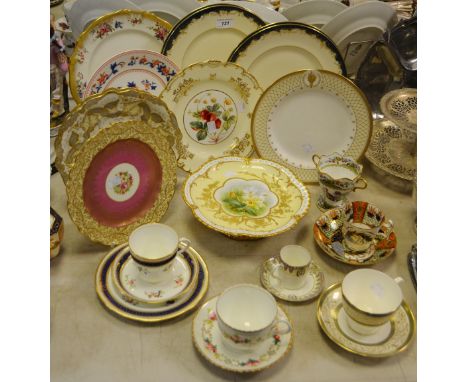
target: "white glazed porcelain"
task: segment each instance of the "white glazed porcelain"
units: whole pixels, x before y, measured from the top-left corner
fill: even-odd
[[[336,15],[347,8],[347,6],[336,0],[311,0],[300,2],[284,10],[282,13],[288,20],[306,23],[320,28],[331,20]]]
[[[348,273],[343,280],[341,288],[343,297],[343,307],[348,319],[348,324],[352,330],[360,334],[369,335],[374,333],[387,324],[393,315],[401,305],[403,298],[401,290],[398,284],[403,279],[393,279],[384,273],[373,269],[360,269]]]
[[[293,343],[292,332],[285,334],[273,334],[264,341],[254,346],[242,349],[242,351],[231,346],[227,346],[225,339],[218,325],[219,320],[216,313],[216,304],[218,297],[215,297],[203,305],[197,313],[193,321],[192,332],[192,336],[195,346],[202,356],[211,364],[222,369],[240,373],[251,372],[256,372],[266,369],[281,360],[288,352],[291,348]],[[278,306],[278,319],[285,320],[292,325],[282,308]]]
[[[349,7],[338,14],[322,27],[322,31],[328,35],[334,41],[345,60],[348,75],[352,75],[356,73],[359,67],[373,43],[379,39],[387,29],[391,28],[397,21],[395,8],[388,4],[382,1],[370,1],[350,7]]]
[[[283,286],[288,289],[300,289],[305,284],[306,280],[307,269],[311,263],[311,257],[309,251],[304,247],[297,245],[286,245],[280,250],[279,261],[281,265],[278,269],[278,276],[280,279]]]
[[[283,280],[279,273],[282,267],[277,257],[266,260],[263,264],[260,277],[262,285],[271,293],[275,296],[286,301],[299,302],[311,300],[319,295],[323,287],[324,279],[323,273],[315,263],[311,263],[307,268],[304,278],[304,284],[299,289],[288,289],[283,286],[282,280]]]
[[[218,319],[218,326],[224,337],[225,341],[228,346],[244,347],[255,346],[264,341],[269,337],[275,334],[287,334],[291,329],[290,324],[285,320],[278,320],[278,310],[276,302],[273,296],[267,291],[255,285],[249,284],[239,284],[225,290],[219,297],[216,304],[216,312]],[[282,323],[283,328],[279,328]]]
[[[166,225],[158,223],[151,223],[140,226],[131,233],[129,237],[129,246],[132,258],[139,266],[139,274],[142,280],[153,283],[163,283],[172,277],[172,265],[175,258],[178,253],[178,249],[181,244],[189,247],[190,241],[184,238],[179,239],[177,232],[170,227]]]
[[[259,2],[241,0],[227,1],[222,1],[212,0],[206,3],[202,3],[201,7],[207,4],[213,4],[220,3],[237,5],[242,7],[252,12],[258,16],[264,21],[268,23],[272,23],[285,21],[289,20],[285,16],[278,12],[274,10]]]

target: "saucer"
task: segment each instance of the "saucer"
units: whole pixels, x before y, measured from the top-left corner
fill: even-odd
[[[280,265],[276,258],[271,258],[264,262],[261,271],[261,283],[270,293],[283,300],[295,302],[306,301],[314,298],[319,295],[323,287],[324,277],[323,273],[316,264],[312,263],[308,270],[306,277],[306,281],[303,287],[294,290],[283,287],[280,280],[274,276],[276,276]]]
[[[317,317],[320,325],[322,329],[329,338],[339,346],[348,351],[362,356],[371,357],[385,357],[393,355],[406,349],[414,336],[416,324],[414,316],[408,304],[404,301],[402,303],[388,325],[382,325],[375,334],[366,336],[356,333],[347,325],[346,318],[342,305],[341,283],[337,283],[326,289],[322,294],[318,302]]]
[[[134,301],[128,302],[119,294],[114,285],[112,279],[112,270],[113,262],[119,253],[126,248],[127,244],[123,244],[114,248],[103,258],[98,266],[95,279],[96,291],[98,297],[105,307],[117,315],[135,321],[153,323],[164,321],[180,316],[194,309],[200,302],[208,290],[209,276],[207,266],[199,254],[190,246],[187,251],[196,258],[200,266],[197,281],[193,291],[189,293],[179,301],[173,302],[167,302],[166,305],[153,307]]]
[[[249,349],[234,349],[225,345],[222,334],[219,329],[217,323],[217,317],[215,311],[217,296],[204,304],[197,313],[193,321],[192,330],[192,338],[196,348],[207,361],[212,364],[225,370],[242,373],[247,372],[256,372],[262,370],[271,366],[282,359],[288,352],[292,346],[293,341],[292,336],[292,331],[287,334],[281,335],[274,335],[270,338]],[[292,327],[291,323],[285,312],[278,305],[278,315],[279,319],[287,320]]]
[[[335,208],[324,212],[315,222],[313,230],[315,240],[322,250],[331,257],[344,263],[352,265],[370,265],[378,263],[386,259],[395,251],[397,239],[394,231],[390,233],[387,239],[374,239],[374,243],[365,251],[361,253],[349,252],[344,245],[343,240],[342,226],[345,218],[343,210],[339,208]],[[361,221],[370,219],[370,214],[367,208],[370,204],[363,202],[352,202],[353,206],[358,203],[363,207],[364,215],[360,216],[354,214],[354,207],[352,211],[354,221]]]
[[[119,253],[113,263],[112,275],[113,283],[120,294],[125,300],[130,301],[134,300],[152,306],[160,305],[166,302],[178,300],[184,295],[192,291],[196,283],[199,270],[199,265],[195,257],[187,252],[182,252],[177,255],[171,268],[172,277],[169,281],[162,283],[151,283],[146,281],[139,277],[138,264],[132,259],[129,248],[127,247]]]

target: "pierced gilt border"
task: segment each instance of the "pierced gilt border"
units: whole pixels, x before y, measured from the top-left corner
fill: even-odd
[[[143,123],[123,122],[112,125],[102,130],[94,137],[89,139],[74,155],[74,162],[70,172],[70,177],[66,185],[68,201],[68,210],[71,218],[81,232],[93,241],[109,245],[119,244],[127,241],[130,233],[139,226],[146,223],[159,221],[166,211],[173,196],[176,184],[176,159],[166,140],[162,137],[154,134],[154,130]],[[153,205],[142,218],[128,225],[117,227],[110,227],[101,224],[92,217],[85,206],[83,196],[83,182],[89,166],[96,155],[111,143],[125,139],[136,139],[150,146],[158,158],[161,164],[163,175],[161,190]]]

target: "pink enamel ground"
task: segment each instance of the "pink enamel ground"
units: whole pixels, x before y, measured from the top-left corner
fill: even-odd
[[[107,146],[94,157],[86,173],[83,184],[83,197],[85,206],[93,218],[103,225],[115,227],[127,225],[144,216],[149,209],[153,206],[160,193],[162,181],[162,170],[160,161],[154,152],[147,144],[135,139],[127,139],[114,142]],[[137,169],[140,177],[139,187],[135,194],[129,199],[123,202],[114,201],[106,193],[106,179],[109,173],[113,168],[122,163],[129,163]]]

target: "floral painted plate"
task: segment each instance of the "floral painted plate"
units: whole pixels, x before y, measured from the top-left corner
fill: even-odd
[[[329,338],[340,347],[352,353],[367,357],[386,357],[394,355],[406,349],[412,340],[414,336],[416,325],[414,315],[407,303],[403,301],[402,305],[398,308],[389,325],[389,330],[384,333],[378,333],[372,336],[360,336],[347,327],[342,303],[341,282],[328,287],[322,294],[318,302],[317,315],[318,321],[322,329]]]
[[[177,23],[166,38],[161,52],[182,69],[194,63],[211,60],[227,61],[229,55],[242,39],[266,23],[258,16],[246,9],[235,5],[225,3],[209,5],[196,9]]]
[[[55,142],[56,160],[56,165],[64,181],[68,180],[71,163],[74,153],[85,143],[87,139],[93,137],[102,129],[116,122],[143,121],[154,129],[156,134],[165,138],[170,144],[177,158],[183,154],[185,149],[181,144],[182,135],[178,127],[176,118],[161,99],[153,96],[146,92],[134,89],[109,89],[102,93],[88,97],[84,102],[74,108],[67,116],[61,126]]]
[[[151,13],[137,10],[121,10],[102,16],[92,22],[81,34],[76,43],[75,49],[71,58],[69,75],[71,92],[74,99],[78,104],[85,98],[85,93],[89,81],[99,68],[111,58],[123,52],[134,50],[146,50],[159,52],[168,33],[171,28],[170,24]]]
[[[217,296],[204,304],[199,310],[193,320],[192,329],[192,338],[196,348],[207,361],[215,366],[225,370],[242,373],[260,371],[269,367],[283,359],[286,354],[290,351],[293,343],[293,335],[292,331],[287,334],[279,335],[275,334],[251,349],[240,351],[229,346],[226,346],[225,341],[217,323],[216,306]],[[278,319],[284,320],[288,321],[292,329],[292,324],[283,309],[278,306]]]
[[[154,129],[142,122],[118,122],[100,131],[95,137],[88,139],[74,155],[70,176],[66,184],[69,214],[80,231],[94,241],[109,245],[119,244],[128,240],[128,235],[137,227],[146,223],[159,221],[167,209],[176,185],[176,158],[165,138],[154,133]]]
[[[114,266],[112,272],[112,276],[114,285],[124,299],[130,302],[136,301],[152,307],[159,305],[163,305],[170,301],[178,301],[192,292],[197,281],[197,277],[199,270],[199,265],[195,258],[187,251],[182,252],[177,255],[175,261],[168,270],[172,275],[171,279],[167,282],[163,283],[151,283],[146,281],[139,277],[139,273],[142,269],[131,257],[129,247],[119,253],[114,262]]]
[[[242,239],[247,238],[252,239],[273,236],[292,229],[308,211],[310,204],[310,196],[305,186],[287,169],[276,163],[260,159],[253,159],[237,157],[223,157],[208,162],[186,180],[183,193],[184,200],[191,209],[196,219],[213,230],[223,233],[229,236]]]
[[[396,250],[397,239],[394,231],[390,232],[387,239],[376,239],[374,243],[369,250],[361,254],[355,254],[347,251],[343,244],[343,236],[342,229],[344,219],[352,220],[356,223],[363,223],[375,222],[376,215],[380,213],[376,207],[366,202],[355,201],[348,204],[345,209],[338,208],[329,210],[323,213],[316,221],[314,225],[313,230],[315,240],[319,246],[326,254],[335,259],[347,264],[360,266],[376,264],[388,258]]]
[[[305,69],[321,69],[344,75],[346,75],[345,65],[341,55],[331,39],[314,27],[301,23],[287,21],[268,25],[261,28],[247,36],[231,53],[229,61],[239,64],[256,77],[261,87],[265,89],[271,85],[280,78],[290,73]]]
[[[365,155],[369,161],[380,169],[396,177],[411,181],[415,178],[417,169],[416,156],[416,142],[417,136],[415,131],[398,127],[392,122],[386,119],[374,120],[372,135],[370,143]]]
[[[200,266],[196,286],[187,299],[181,303],[169,304],[163,308],[159,307],[146,307],[138,306],[138,303],[125,301],[115,289],[111,276],[113,263],[118,253],[124,249],[127,244],[124,244],[112,249],[103,259],[97,268],[95,282],[97,295],[106,308],[119,316],[135,321],[150,323],[154,323],[168,320],[183,315],[192,310],[200,303],[207,291],[209,282],[209,275],[207,267],[201,256],[190,246],[188,252],[197,259]]]
[[[312,71],[304,70],[284,76],[266,90],[257,103],[252,120],[252,133],[255,147],[260,157],[278,162],[292,170],[303,182],[310,183],[318,182],[317,170],[312,160],[313,154],[324,155],[336,152],[357,160],[366,150],[370,138],[372,126],[372,115],[366,97],[350,80],[338,74],[322,70]]]
[[[216,61],[209,61],[191,65],[178,74],[167,86],[160,96],[177,117],[177,121],[182,134],[182,143],[186,152],[179,159],[179,165],[186,171],[193,172],[209,159],[227,155],[249,156],[253,149],[250,131],[250,121],[253,109],[262,92],[255,79],[241,67],[235,64]]]
[[[94,94],[100,93],[109,88],[121,88],[125,87],[136,88],[150,93],[155,96],[159,95],[166,85],[176,74],[179,70],[176,65],[163,55],[159,53],[143,50],[133,50],[116,55],[107,61],[97,70],[89,81],[84,94],[84,98]]]

